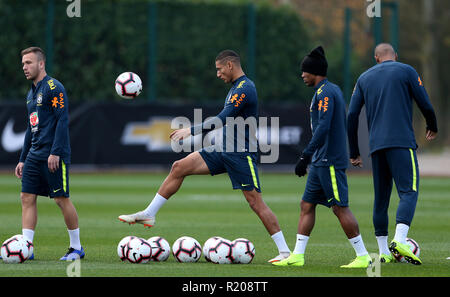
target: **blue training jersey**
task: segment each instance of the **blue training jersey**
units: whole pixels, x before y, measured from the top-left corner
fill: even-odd
[[[50,154],[59,156],[66,164],[70,163],[70,154],[71,154],[68,123],[68,100],[66,92],[62,84],[55,79],[47,75],[39,82],[34,87],[34,83],[29,91],[26,99],[28,115],[28,123],[23,146],[19,162],[24,162],[26,158],[31,158],[37,160],[47,160]]]
[[[255,84],[247,77],[244,75],[234,81],[226,97],[223,110],[216,116],[206,121],[199,125],[191,127],[191,134],[195,135],[217,129],[216,123],[222,125],[223,133],[223,152],[257,152],[257,141],[256,137],[258,116],[257,95]]]
[[[365,71],[358,79],[352,95],[348,113],[348,133],[350,149],[350,157],[354,158],[359,155],[358,140],[357,132],[359,115],[363,105],[365,105],[369,132],[369,140],[370,154],[381,149],[395,147],[417,149],[412,122],[412,104],[414,99],[425,118],[429,130],[437,132],[437,126],[435,114],[421,79],[413,67],[409,65],[389,60],[378,64]]]
[[[316,92],[313,97],[310,108],[310,116],[312,135],[310,142],[304,150],[302,154],[312,156],[312,165],[319,166],[333,166],[337,169],[344,169],[348,167],[347,139],[346,134],[346,107],[341,90],[338,86],[324,79],[314,88]]]

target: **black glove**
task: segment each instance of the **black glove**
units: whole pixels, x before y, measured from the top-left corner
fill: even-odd
[[[307,171],[307,166],[310,164],[311,160],[311,156],[306,155],[302,154],[298,160],[295,169],[295,174],[300,177],[306,175]]]

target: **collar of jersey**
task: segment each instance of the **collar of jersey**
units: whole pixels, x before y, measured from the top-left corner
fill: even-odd
[[[35,90],[39,88],[43,82],[47,81],[50,78],[47,74],[43,79],[36,84],[36,85],[35,87],[33,82],[32,85],[32,89]]]
[[[243,80],[243,79],[247,76],[243,75],[241,76],[231,83],[233,84],[233,86],[237,84],[235,83],[237,83]]]
[[[314,88],[314,91],[316,91],[320,88],[329,81],[327,80],[329,79],[325,78],[319,82]]]

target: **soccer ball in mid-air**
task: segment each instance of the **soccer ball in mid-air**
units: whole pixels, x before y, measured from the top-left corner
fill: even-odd
[[[182,263],[191,262],[196,262],[200,259],[202,252],[201,246],[197,240],[188,236],[184,236],[177,239],[172,246],[172,252],[177,261]]]
[[[216,236],[215,236],[206,240],[203,246],[203,254],[207,262],[211,262],[211,260],[209,256],[209,251],[210,253],[211,246],[214,246],[214,244],[217,240],[222,239],[222,237]]]
[[[410,238],[406,238],[406,244],[411,248],[409,249],[413,252],[414,256],[415,254],[418,258],[420,254],[420,248],[417,242],[414,240]],[[398,254],[393,254],[394,258],[398,261],[397,262],[407,263],[407,261],[402,255]]]
[[[209,255],[211,262],[218,264],[229,264],[233,263],[233,246],[231,241],[223,238],[219,238],[221,239],[216,240],[212,246],[210,248]]]
[[[150,244],[152,251],[151,261],[163,261],[167,260],[170,254],[170,246],[167,240],[159,236],[155,236],[148,239],[147,242]]]
[[[253,259],[255,255],[255,248],[252,242],[249,240],[245,238],[239,238],[232,241],[233,249],[233,263],[244,264],[250,264]]]
[[[128,99],[132,99],[136,97],[141,93],[142,89],[142,82],[139,76],[132,72],[124,72],[118,76],[115,82],[115,89],[118,95],[123,98]]]
[[[24,238],[18,236],[14,236],[4,241],[1,247],[1,251],[0,253],[2,258],[5,263],[22,263],[27,260],[28,256],[29,257],[27,244]]]

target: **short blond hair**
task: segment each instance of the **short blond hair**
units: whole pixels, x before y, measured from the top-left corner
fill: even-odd
[[[46,57],[44,51],[39,47],[29,47],[21,51],[21,55],[22,57],[27,54],[31,53],[35,53],[37,56],[39,61],[43,60],[45,63]]]

